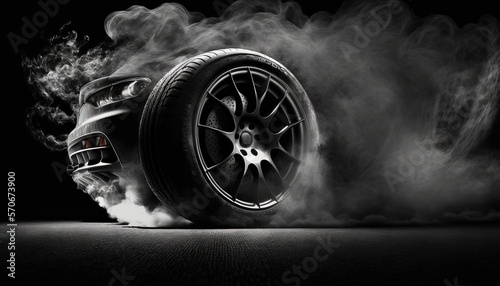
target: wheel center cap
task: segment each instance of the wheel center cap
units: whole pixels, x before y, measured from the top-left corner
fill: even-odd
[[[242,133],[240,137],[240,143],[243,147],[247,147],[251,145],[253,141],[252,136],[250,133],[245,131],[245,132]]]

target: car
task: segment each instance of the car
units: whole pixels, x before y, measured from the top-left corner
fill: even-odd
[[[306,191],[314,174],[319,144],[318,124],[314,110],[306,92],[292,72],[276,60],[256,51],[232,48],[210,51],[185,60],[157,80],[148,75],[112,75],[91,81],[80,89],[79,99],[80,107],[76,126],[67,139],[70,164],[67,169],[81,190],[92,184],[108,184],[139,166],[139,176],[143,177],[149,188],[162,203],[175,213],[197,223],[224,224],[229,221],[255,225],[266,222],[281,209],[287,200],[293,200],[292,194]]]

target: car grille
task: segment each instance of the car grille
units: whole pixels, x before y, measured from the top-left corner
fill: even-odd
[[[72,164],[68,167],[68,171],[71,173],[78,171],[94,170],[96,171],[100,169],[121,169],[120,163],[115,151],[110,143],[109,139],[103,134],[93,134],[82,138],[69,147],[69,156]]]

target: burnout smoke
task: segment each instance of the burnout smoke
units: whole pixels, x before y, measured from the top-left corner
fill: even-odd
[[[190,223],[182,218],[174,215],[159,202],[151,191],[147,188],[147,183],[143,181],[137,176],[138,168],[129,168],[122,176],[107,183],[102,183],[97,181],[87,186],[84,191],[88,194],[102,207],[106,209],[110,217],[115,219],[121,223],[126,223],[132,226],[153,227],[163,227],[182,226]],[[76,174],[73,176],[83,176],[86,174]]]
[[[144,74],[158,80],[174,66],[188,57],[214,49],[236,47],[259,51],[280,61],[296,75],[310,97],[317,114],[321,137],[320,179],[307,194],[296,194],[294,199],[286,201],[287,208],[274,219],[277,224],[308,225],[312,224],[345,225],[364,223],[418,223],[454,220],[499,220],[497,212],[500,207],[500,170],[498,147],[486,142],[499,115],[500,22],[492,15],[485,15],[476,22],[459,28],[450,18],[441,15],[419,18],[402,1],[346,1],[335,14],[319,12],[311,16],[304,15],[298,3],[275,1],[235,1],[222,16],[208,18],[199,13],[187,11],[181,4],[167,3],[153,9],[137,6],[110,14],[105,20],[105,31],[114,44],[112,49],[95,48],[84,54],[79,53],[75,38],[66,42],[67,49],[55,44],[44,57],[25,61],[31,83],[43,98],[28,117],[28,127],[52,149],[64,149],[64,134],[58,137],[44,133],[33,119],[33,113],[48,118],[53,122],[72,122],[78,109],[76,97],[78,89],[90,79],[107,72],[118,74]],[[69,104],[72,108],[64,112],[53,105],[55,97]],[[121,195],[123,202],[132,196]],[[110,204],[101,203],[111,212]]]

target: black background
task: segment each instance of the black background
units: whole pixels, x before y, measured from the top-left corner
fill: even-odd
[[[132,5],[139,4],[152,9],[165,2],[160,0],[139,1],[128,0],[116,1],[111,4],[106,1],[84,0],[72,0],[67,4],[61,6],[58,14],[50,18],[48,23],[29,43],[20,45],[20,52],[15,54],[7,37],[8,32],[21,33],[22,24],[21,18],[26,16],[29,20],[40,8],[35,1],[9,1],[3,8],[2,18],[4,22],[3,43],[3,78],[2,84],[3,110],[3,152],[7,157],[4,165],[7,172],[12,171],[16,173],[16,216],[18,220],[107,220],[107,214],[87,195],[78,189],[70,177],[58,168],[66,164],[66,152],[51,152],[30,136],[27,132],[25,124],[26,110],[37,101],[26,81],[26,75],[21,64],[21,55],[33,57],[40,53],[51,35],[57,34],[58,29],[66,23],[71,22],[71,29],[77,31],[80,36],[89,35],[91,47],[106,39],[103,23],[107,15],[113,11],[124,10]],[[406,0],[417,16],[424,17],[434,14],[441,14],[449,16],[460,26],[470,23],[476,23],[481,15],[489,13],[499,18],[494,12],[493,1],[450,1],[446,4],[436,1]],[[312,1],[299,1],[305,14],[309,16],[320,11],[335,13],[342,2],[322,1]],[[218,15],[213,1],[183,1],[178,1],[190,11],[198,11],[209,17]],[[226,3],[231,1],[219,0],[219,3]],[[0,219],[5,220],[6,216]]]

